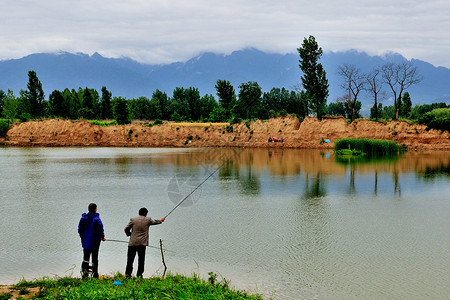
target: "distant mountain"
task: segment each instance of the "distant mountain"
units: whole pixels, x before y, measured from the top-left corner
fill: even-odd
[[[43,86],[46,97],[55,89],[61,90],[82,87],[94,88],[100,92],[102,86],[106,86],[114,95],[129,98],[144,96],[149,98],[156,89],[164,90],[170,97],[175,87],[197,87],[201,94],[216,94],[214,86],[218,79],[229,80],[234,86],[237,94],[239,85],[244,82],[255,81],[267,92],[274,87],[291,89],[300,83],[301,72],[298,66],[298,54],[277,54],[267,53],[254,49],[248,49],[233,52],[229,56],[211,53],[204,53],[184,62],[180,62],[164,65],[151,65],[141,64],[128,58],[106,58],[96,53],[92,55],[62,52],[54,54],[34,54],[18,59],[0,61],[0,89],[6,91],[11,88],[17,96],[20,89],[26,89],[29,70],[35,70]],[[355,65],[364,71],[368,71],[389,61],[400,62],[407,59],[398,54],[391,54],[384,56],[370,56],[364,53],[351,50],[346,52],[334,52],[324,53],[321,61],[326,71],[330,86],[329,103],[346,92],[339,86],[342,80],[337,73],[338,66],[346,63]],[[412,60],[423,78],[422,82],[408,89],[414,104],[438,102],[450,102],[450,68],[436,67],[424,61]],[[363,93],[361,99],[366,109],[370,106],[370,98]],[[385,100],[384,105],[391,105],[392,101]]]

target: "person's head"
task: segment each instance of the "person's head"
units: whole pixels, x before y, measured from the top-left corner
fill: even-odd
[[[97,206],[95,203],[90,203],[88,207],[88,211],[92,213],[96,212]]]
[[[147,216],[148,212],[149,211],[145,208],[140,208],[139,211],[139,215],[143,216]]]

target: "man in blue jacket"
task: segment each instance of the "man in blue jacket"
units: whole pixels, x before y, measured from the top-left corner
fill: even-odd
[[[78,226],[78,232],[81,239],[82,246],[83,250],[83,260],[81,268],[82,278],[86,278],[88,276],[89,268],[89,260],[92,255],[92,272],[94,278],[98,278],[98,254],[101,240],[105,241],[103,225],[99,216],[97,212],[97,205],[94,203],[90,203],[88,207],[88,213],[83,213]]]

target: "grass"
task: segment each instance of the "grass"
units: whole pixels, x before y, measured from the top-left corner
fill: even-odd
[[[39,291],[32,298],[59,299],[262,299],[261,295],[255,295],[230,288],[228,281],[224,279],[220,282],[217,282],[217,274],[210,272],[208,281],[199,278],[195,273],[192,277],[169,273],[165,278],[157,277],[141,279],[142,278],[127,278],[123,275],[118,273],[110,278],[98,279],[83,279],[67,277],[53,279],[47,278],[31,281],[22,280],[12,288],[17,289],[23,289],[33,287],[38,287]]]
[[[365,155],[373,157],[398,155],[401,149],[396,142],[387,140],[366,139],[348,138],[343,139],[335,141],[335,150],[338,155]]]
[[[93,120],[89,120],[88,122],[94,125],[97,125],[103,127],[118,125],[117,121],[116,120],[110,121],[105,121]]]

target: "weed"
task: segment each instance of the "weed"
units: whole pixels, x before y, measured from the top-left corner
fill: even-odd
[[[10,293],[2,293],[4,294],[0,294],[0,300],[5,300],[10,299],[13,295]]]
[[[45,279],[32,282],[20,283],[29,286],[39,287],[40,291],[35,296],[35,298],[56,299],[263,299],[260,295],[252,295],[242,291],[236,291],[229,288],[230,282],[224,279],[219,283],[217,274],[209,271],[209,277],[207,281],[200,279],[195,273],[192,277],[188,277],[181,275],[168,273],[165,278],[155,277],[145,279],[137,278],[128,279],[123,275],[118,273],[107,279],[100,279],[84,280],[69,277],[52,280]],[[116,281],[120,281],[122,283],[119,287],[112,284]]]

